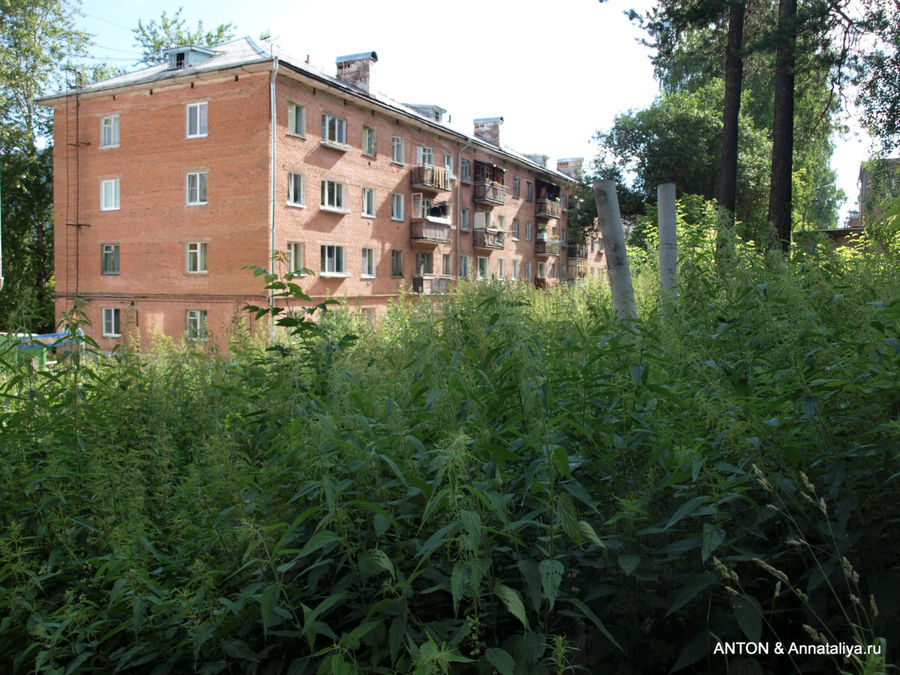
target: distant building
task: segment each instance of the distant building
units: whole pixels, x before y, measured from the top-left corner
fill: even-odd
[[[869,226],[880,215],[882,206],[887,199],[900,197],[900,158],[889,158],[881,160],[870,160],[861,164],[858,181],[860,190],[859,199],[859,206],[860,224],[865,227]]]
[[[443,125],[445,109],[432,104],[401,104],[374,90],[375,51],[337,58],[336,77],[262,49],[247,37],[209,49],[189,47],[168,50],[166,63],[45,98],[41,102],[54,108],[54,205],[57,314],[69,309],[76,298],[89,299],[95,339],[108,350],[133,330],[145,340],[157,332],[177,338],[222,335],[245,304],[269,303],[262,281],[243,268],[247,265],[268,266],[274,254],[281,254],[274,273],[308,270],[300,285],[315,303],[329,297],[345,298],[373,319],[405,289],[427,294],[452,289],[458,277],[491,278],[551,285],[571,274],[598,274],[602,260],[599,245],[571,252],[566,243],[568,199],[573,172],[548,168],[546,156],[522,155],[500,145],[501,117],[477,119],[471,136]]]

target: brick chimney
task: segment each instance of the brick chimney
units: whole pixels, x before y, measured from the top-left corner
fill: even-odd
[[[584,159],[579,157],[580,158],[570,158],[557,160],[557,171],[566,175],[573,179],[579,179],[582,172]]]
[[[336,62],[336,77],[346,83],[368,92],[373,88],[373,65],[379,60],[375,51],[337,57]]]
[[[475,137],[499,147],[500,145],[500,126],[504,121],[503,117],[495,117],[491,118],[480,118],[474,120],[474,133]]]

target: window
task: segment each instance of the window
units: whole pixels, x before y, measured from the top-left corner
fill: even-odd
[[[362,215],[365,217],[370,217],[374,218],[376,216],[375,195],[375,190],[372,188],[363,187],[362,190]]]
[[[463,278],[467,278],[470,276],[471,260],[470,256],[461,256],[459,262],[459,277]]]
[[[429,275],[433,273],[433,254],[429,252],[421,252],[416,254],[416,275]]]
[[[188,340],[205,340],[207,337],[207,310],[192,309],[186,312],[186,336]]]
[[[520,195],[520,178],[516,175],[513,179],[513,196],[518,199]]]
[[[376,154],[376,133],[374,129],[366,126],[363,126],[363,133],[362,148],[364,154],[374,157]]]
[[[207,118],[208,114],[208,104],[205,102],[202,103],[190,104],[186,106],[186,137],[189,138],[207,136],[208,130]]]
[[[533,199],[533,184],[530,182],[526,182],[526,201],[532,201]]]
[[[345,247],[333,245],[321,245],[321,259],[320,276],[346,276],[346,266]]]
[[[486,279],[489,273],[488,258],[484,257],[477,257],[477,277],[480,279]]]
[[[501,231],[505,231],[505,216],[499,214],[498,219],[498,227]]]
[[[505,259],[499,259],[498,262],[498,274],[497,272],[498,279],[503,279],[505,275]]]
[[[460,227],[461,231],[469,231],[470,227],[470,214],[469,209],[463,208],[461,210],[461,220]]]
[[[433,148],[426,146],[417,146],[417,164],[422,165],[434,165],[434,159]]]
[[[207,244],[204,242],[188,242],[186,249],[186,271],[189,273],[203,273],[207,272]]]
[[[532,278],[532,262],[526,260],[524,270],[524,279],[529,282]]]
[[[120,184],[119,179],[101,181],[101,203],[100,210],[104,211],[115,210],[119,210],[120,206],[119,202]]]
[[[288,242],[289,262],[289,272],[293,274],[302,274],[305,267],[305,242]]]
[[[460,171],[461,175],[460,177],[462,181],[467,182],[471,182],[471,166],[470,161],[466,159],[462,159]]]
[[[512,263],[511,280],[517,280],[519,275],[519,260],[513,260]]]
[[[362,278],[375,278],[375,250],[372,248],[362,248]]]
[[[346,135],[347,127],[346,120],[327,113],[322,113],[322,142],[346,145]]]
[[[442,272],[443,276],[451,276],[451,258],[450,254],[443,254],[442,263]]]
[[[413,194],[412,217],[418,219],[423,219],[429,215],[434,205],[432,200],[425,198],[419,193]]]
[[[102,244],[102,274],[115,275],[119,274],[119,244]]]
[[[186,205],[203,205],[207,203],[207,172],[195,172],[186,174]]]
[[[560,233],[560,244],[562,245],[566,245],[567,243],[567,231],[566,229],[562,229]]]
[[[395,277],[399,277],[403,275],[403,252],[398,250],[391,250],[391,274]]]
[[[103,324],[102,333],[104,337],[121,337],[120,316],[120,308],[102,308],[102,320]]]
[[[551,278],[556,278],[559,276],[558,272],[557,263],[552,263],[550,272]]]
[[[448,174],[451,175],[453,174],[454,163],[452,154],[445,152],[444,155],[444,166]]]
[[[532,223],[527,221],[526,220],[525,229],[525,240],[527,241],[531,241],[532,239]]]
[[[290,102],[288,102],[288,126],[287,133],[293,135],[304,137],[306,136],[306,106]]]
[[[518,241],[519,237],[519,220],[515,217],[512,222],[512,236],[513,240]]]
[[[393,136],[392,141],[392,162],[399,164],[405,164],[405,146],[403,138],[399,136]]]
[[[119,115],[109,115],[101,118],[100,147],[119,147]]]
[[[330,180],[323,180],[321,183],[321,209],[339,212],[347,212],[345,194],[346,190],[344,184]]]
[[[546,278],[546,262],[538,262],[537,273],[537,278]]]
[[[392,196],[392,202],[391,219],[397,221],[404,221],[404,195],[395,193]]]
[[[297,173],[288,173],[288,189],[287,204],[294,206],[305,206],[305,175]]]

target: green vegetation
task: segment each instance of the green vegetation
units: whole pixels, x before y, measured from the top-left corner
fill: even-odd
[[[397,304],[376,330],[342,310],[324,312],[316,325],[298,321],[295,337],[268,351],[237,330],[226,353],[208,353],[202,344],[161,347],[144,357],[123,351],[108,358],[64,358],[52,372],[33,372],[4,358],[0,420],[0,667],[4,672],[513,673],[614,672],[882,672],[893,655],[865,656],[775,655],[775,644],[898,645],[898,589],[900,474],[900,271],[896,230],[843,256],[821,249],[763,257],[740,245],[725,279],[712,263],[715,205],[686,199],[680,207],[680,294],[659,313],[653,262],[632,261],[641,314],[635,339],[620,334],[604,284],[551,291],[474,284],[435,302]],[[767,642],[770,655],[717,655],[717,643]]]

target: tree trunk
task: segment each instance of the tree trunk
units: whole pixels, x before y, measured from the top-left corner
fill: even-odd
[[[745,2],[736,2],[731,5],[729,15],[728,43],[726,51],[725,68],[725,95],[723,121],[723,145],[720,178],[719,205],[728,212],[733,223],[736,200],[736,188],[738,157],[738,130],[741,99],[743,62],[741,54],[745,8]]]
[[[770,193],[768,218],[773,228],[776,241],[772,241],[772,246],[779,244],[785,253],[789,250],[791,237],[792,167],[794,99],[794,63],[795,57],[797,0],[779,0],[778,43],[776,61],[774,103],[773,138]]]

